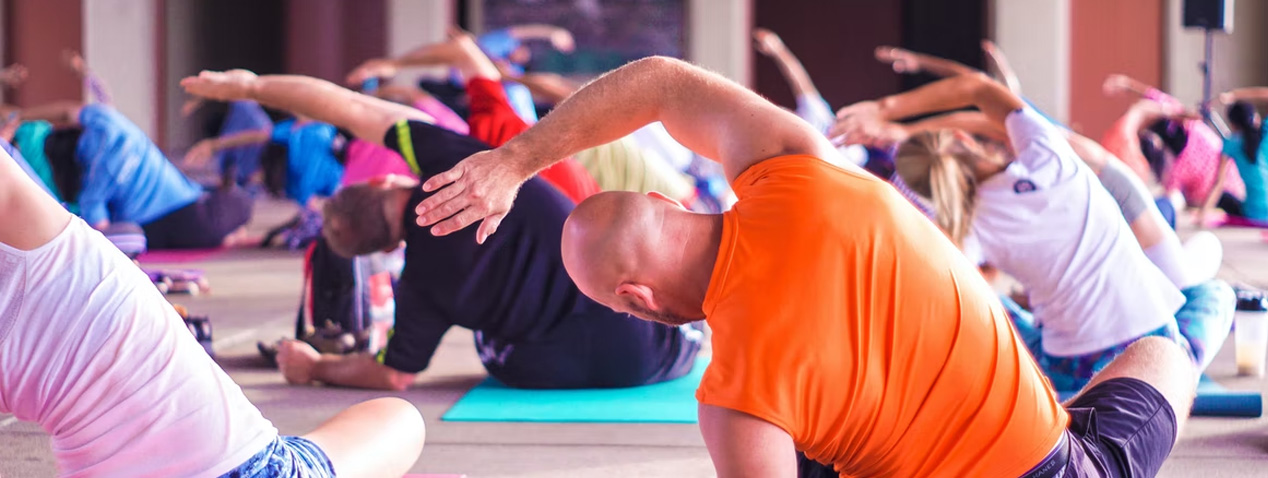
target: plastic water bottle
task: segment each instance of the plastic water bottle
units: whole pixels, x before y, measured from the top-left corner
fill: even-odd
[[[1268,358],[1268,297],[1260,293],[1239,295],[1234,321],[1235,333],[1235,347],[1236,361],[1239,375],[1263,377],[1265,373],[1265,362]]]

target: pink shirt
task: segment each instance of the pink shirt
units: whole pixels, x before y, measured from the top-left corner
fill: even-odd
[[[433,97],[425,97],[414,102],[413,106],[417,109],[433,117],[436,125],[457,133],[465,135],[469,134],[469,127],[466,121],[443,103]]]
[[[1183,122],[1188,139],[1184,149],[1178,154],[1173,165],[1162,180],[1163,187],[1169,191],[1180,190],[1189,204],[1196,205],[1204,203],[1215,183],[1219,164],[1222,158],[1223,140],[1219,135],[1203,122],[1195,119],[1190,119]],[[1235,166],[1231,165],[1226,171],[1223,186],[1225,190],[1238,197],[1245,197],[1245,188]],[[1179,100],[1156,89],[1151,89],[1145,94],[1146,98],[1164,105],[1182,106]]]
[[[346,160],[341,186],[345,186],[365,182],[371,179],[391,174],[406,176],[417,179],[416,175],[412,172],[407,162],[394,151],[384,147],[358,139],[351,139],[347,147],[346,154]]]

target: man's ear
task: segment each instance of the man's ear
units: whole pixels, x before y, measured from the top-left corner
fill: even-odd
[[[629,298],[640,304],[648,310],[659,312],[660,308],[658,303],[654,296],[654,294],[650,287],[644,285],[628,282],[624,282],[617,286],[615,293],[619,298]]]
[[[671,198],[659,192],[655,191],[649,191],[647,195],[655,199],[662,200],[673,204],[678,207],[683,209],[687,209],[682,203],[677,200]]]

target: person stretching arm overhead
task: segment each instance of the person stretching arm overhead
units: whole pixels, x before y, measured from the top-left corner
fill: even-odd
[[[114,222],[133,222],[143,226],[149,249],[211,248],[237,244],[252,213],[252,202],[245,193],[231,186],[205,191],[176,168],[142,130],[112,107],[101,103],[83,104],[72,102],[60,102],[24,110],[21,115],[26,120],[49,120],[55,127],[45,140],[45,149],[57,189],[66,203],[78,205],[79,215],[99,230]]]
[[[480,247],[471,236],[436,238],[415,224],[412,206],[427,196],[417,187],[394,185],[356,185],[345,188],[327,202],[323,212],[323,239],[336,254],[346,257],[398,247],[403,239],[407,244],[405,270],[396,288],[397,316],[395,332],[381,356],[326,356],[289,340],[279,349],[279,364],[289,382],[300,384],[315,382],[368,388],[403,389],[411,384],[416,374],[426,369],[445,331],[456,325],[476,331],[482,359],[492,376],[515,387],[561,388],[630,386],[667,380],[689,372],[699,346],[698,331],[639,322],[584,298],[568,278],[559,257],[559,236],[565,215],[574,205],[544,179],[533,178],[523,187],[531,202],[517,209],[508,222],[508,235]],[[381,129],[373,140],[416,160],[418,176],[427,177],[452,166],[468,155],[489,148],[485,143],[400,114],[397,105],[351,92],[338,92],[343,108],[360,114],[335,111],[319,112],[352,132]],[[273,78],[239,71],[226,73],[206,72],[181,82],[191,94],[219,98],[237,98],[248,95],[264,104],[274,104]],[[303,97],[339,89],[317,79],[287,80],[288,108],[304,112]]]
[[[1124,75],[1115,74],[1108,76],[1102,88],[1107,96],[1128,96],[1140,98],[1106,134],[1102,142],[1119,157],[1129,161],[1133,169],[1140,170],[1140,158],[1145,157],[1140,146],[1143,137],[1155,136],[1161,140],[1160,154],[1148,159],[1151,167],[1167,194],[1181,194],[1188,205],[1204,209],[1208,199],[1216,189],[1222,194],[1226,188],[1234,198],[1244,196],[1244,185],[1235,171],[1220,167],[1223,142],[1219,134],[1201,119],[1199,114],[1186,108],[1179,100],[1144,83]],[[1164,156],[1172,156],[1174,160],[1166,161]],[[1147,171],[1141,179],[1148,180]],[[1150,103],[1158,108],[1149,108]]]
[[[829,105],[816,88],[810,76],[796,56],[791,52],[778,35],[768,29],[758,28],[753,31],[754,44],[757,50],[775,61],[782,75],[792,88],[797,103],[796,114],[825,134],[834,122],[835,118]]]
[[[63,476],[209,476],[277,478],[332,478],[338,476],[396,478],[415,465],[426,437],[422,417],[414,406],[398,398],[380,398],[349,407],[304,436],[282,436],[198,344],[176,312],[138,267],[83,221],[71,215],[23,173],[8,155],[0,150],[0,216],[24,226],[0,228],[0,338],[0,412],[49,430],[54,458]]]
[[[1073,417],[1061,408],[1011,328],[990,287],[938,230],[889,186],[857,168],[840,168],[825,161],[836,149],[809,125],[742,87],[681,61],[655,57],[630,63],[584,87],[533,128],[494,151],[476,154],[427,182],[434,201],[420,205],[420,226],[439,222],[432,232],[445,234],[483,219],[477,238],[490,241],[524,180],[538,169],[580,149],[614,139],[657,119],[685,146],[721,162],[740,199],[725,215],[693,214],[661,198],[607,191],[582,202],[565,223],[562,249],[567,270],[584,293],[608,306],[646,320],[673,324],[705,318],[713,329],[714,358],[698,391],[701,431],[719,476],[796,476],[797,468],[851,476],[1017,476],[1054,470],[1070,475],[1108,451],[1089,449],[1079,431],[1086,416]],[[1179,347],[1163,339],[1144,339],[1094,381],[1075,406],[1095,408],[1097,416],[1151,417],[1120,422],[1121,430],[1102,429],[1106,439],[1149,433],[1150,441],[1126,455],[1143,477],[1155,473],[1175,440],[1176,424],[1187,410],[1196,373]],[[998,122],[1023,105],[1020,100],[964,77],[951,90],[920,94],[926,101],[961,92],[969,96],[943,102],[948,108],[980,100],[984,111]],[[900,100],[881,102],[899,111],[920,109]],[[792,451],[805,454],[795,465]]]
[[[532,128],[496,150],[474,155],[450,170],[425,181],[423,190],[439,192],[419,206],[419,224],[432,227],[435,234],[442,236],[484,219],[477,236],[481,242],[494,232],[514,198],[515,187],[538,170],[582,149],[613,141],[653,121],[660,120],[675,139],[702,156],[718,160],[732,179],[759,160],[796,150],[812,151],[822,156],[837,158],[835,150],[825,137],[800,121],[804,128],[784,121],[768,122],[768,118],[796,118],[793,114],[770,104],[751,92],[717,76],[700,74],[696,68],[661,57],[651,57],[610,72],[573,95],[540,123],[562,125]],[[592,116],[592,108],[611,115],[609,119],[581,132],[569,130],[565,136],[549,138],[550,131]],[[753,107],[763,115],[728,121],[732,109]],[[513,155],[517,148],[545,153],[529,161]]]

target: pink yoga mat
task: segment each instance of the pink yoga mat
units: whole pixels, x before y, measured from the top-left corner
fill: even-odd
[[[137,260],[141,263],[184,263],[205,261],[218,255],[224,251],[224,248],[217,248],[213,249],[197,249],[175,250],[150,250],[138,256]]]
[[[466,475],[450,474],[407,474],[401,478],[466,478]]]
[[[1268,229],[1268,222],[1255,220],[1242,217],[1232,216],[1228,216],[1221,225],[1221,227],[1244,227]]]

